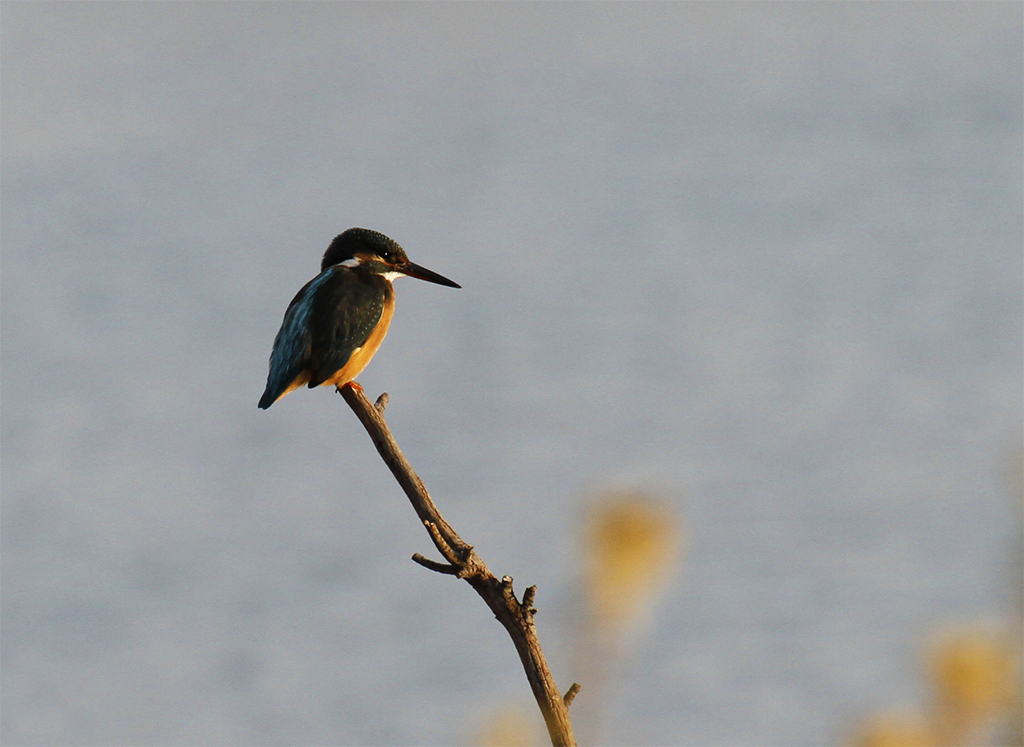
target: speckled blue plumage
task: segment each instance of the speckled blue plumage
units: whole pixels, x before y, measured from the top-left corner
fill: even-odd
[[[377,275],[358,277],[357,271],[341,265],[335,265],[326,269],[302,288],[289,305],[273,346],[266,389],[259,402],[259,408],[267,409],[290,388],[297,378],[309,372],[308,386],[312,388],[322,384],[344,366],[354,351],[365,342],[381,317],[386,296],[387,280]]]

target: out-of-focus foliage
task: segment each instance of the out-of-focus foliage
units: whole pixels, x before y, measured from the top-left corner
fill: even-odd
[[[521,708],[506,705],[497,709],[490,715],[479,729],[474,743],[480,747],[531,747],[545,743],[546,735],[542,735],[536,727],[536,719],[531,719]]]
[[[857,731],[853,743],[859,747],[887,747],[929,745],[948,747],[959,745],[1024,745],[1024,717],[1022,671],[1022,596],[1024,592],[1024,536],[1017,534],[1009,573],[1014,608],[1009,621],[986,625],[979,623],[943,627],[935,630],[925,648],[925,675],[933,698],[925,716],[885,713],[870,718]],[[1024,452],[1019,452],[1012,478],[1013,519],[1020,529],[1024,510]]]
[[[877,715],[869,719],[860,729],[853,740],[855,747],[935,747],[934,737],[926,720],[920,714],[890,712]]]
[[[677,573],[683,541],[681,525],[676,513],[668,504],[638,492],[609,494],[597,500],[588,510],[585,523],[584,551],[586,555],[585,582],[588,610],[595,624],[601,627],[610,627],[620,632],[643,620],[667,583]]]
[[[930,682],[934,691],[934,727],[939,744],[991,744],[994,724],[1008,717],[1014,691],[1012,649],[1003,633],[989,631],[979,625],[939,633],[928,649],[927,656]]]
[[[579,631],[575,638],[573,676],[583,687],[571,709],[575,732],[581,743],[598,743],[602,740],[609,710],[609,686],[618,665],[626,653],[631,634],[636,634],[650,618],[656,604],[680,569],[684,539],[683,524],[678,509],[666,500],[639,490],[606,492],[595,497],[586,506],[582,531],[582,606]]]

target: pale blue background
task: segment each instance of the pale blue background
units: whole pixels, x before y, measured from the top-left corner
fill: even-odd
[[[493,707],[530,698],[510,641],[468,586],[422,570],[407,558],[430,543],[348,408],[328,390],[294,392],[265,413],[256,409],[272,340],[291,295],[315,273],[330,238],[353,224],[381,230],[402,243],[414,260],[463,284],[461,292],[403,279],[392,333],[361,380],[370,394],[390,391],[389,423],[449,519],[497,573],[539,585],[540,634],[561,687],[574,680],[569,647],[576,627],[577,528],[586,494],[609,485],[646,485],[677,503],[689,536],[686,564],[610,693],[609,741],[620,744],[817,745],[839,742],[865,713],[924,702],[917,655],[927,632],[945,619],[1004,619],[1010,612],[1017,530],[1009,474],[1022,432],[1022,5],[977,2],[932,4],[86,4],[2,4],[2,472],[3,512],[2,741],[6,744],[447,744],[468,740]]]

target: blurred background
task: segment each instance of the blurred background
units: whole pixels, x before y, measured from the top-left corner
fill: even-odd
[[[296,391],[265,412],[257,410],[272,341],[291,296],[316,273],[329,240],[352,225],[388,233],[418,262],[463,284],[461,291],[403,279],[390,336],[360,380],[370,396],[390,392],[389,425],[448,519],[497,574],[538,586],[538,631],[559,686],[585,685],[573,706],[580,736],[603,744],[806,745],[900,742],[1012,741],[1021,586],[1022,228],[1022,5],[1018,3],[724,4],[6,3],[2,4],[2,741],[6,744],[447,744],[543,740],[525,678],[508,637],[469,587],[409,562],[431,543],[350,410],[328,389]]]

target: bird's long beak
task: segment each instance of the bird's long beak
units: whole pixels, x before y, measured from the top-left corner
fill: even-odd
[[[397,268],[400,272],[407,276],[450,287],[457,288],[462,288],[458,284],[439,274],[418,265],[411,263],[407,264]]]

